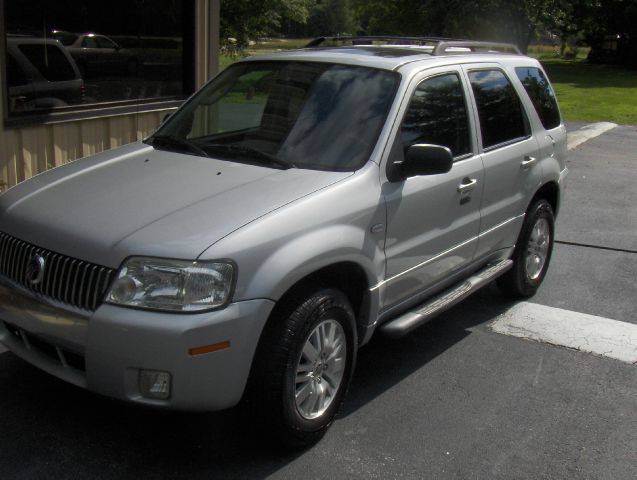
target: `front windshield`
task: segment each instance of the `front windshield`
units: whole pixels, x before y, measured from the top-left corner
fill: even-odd
[[[399,82],[398,74],[373,68],[323,63],[297,62],[243,62],[230,67],[206,86],[167,121],[148,141],[157,148],[176,149],[223,159],[283,168],[293,167],[337,171],[354,171],[367,161],[376,142]]]

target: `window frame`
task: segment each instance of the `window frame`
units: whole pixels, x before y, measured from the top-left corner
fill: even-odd
[[[126,115],[170,110],[178,107],[196,91],[196,55],[197,43],[196,20],[196,3],[184,0],[183,38],[182,70],[183,94],[164,97],[128,99],[82,105],[70,105],[66,107],[58,107],[53,111],[20,113],[16,114],[9,111],[9,89],[7,77],[7,59],[5,0],[0,0],[0,11],[2,15],[0,22],[0,81],[3,128],[7,130],[16,129],[30,126],[45,125]]]
[[[506,69],[502,65],[496,64],[490,65],[482,65],[475,67],[468,65],[465,66],[465,70],[476,118],[476,134],[480,143],[481,151],[486,153],[529,140],[533,135],[532,128],[526,107],[522,97],[515,83],[507,73]],[[498,71],[502,73],[513,89],[517,96],[521,108],[525,132],[525,136],[518,137],[486,147],[484,146],[483,129],[478,106],[470,76],[471,72],[478,72],[480,71]]]
[[[473,115],[469,97],[468,96],[467,88],[462,71],[455,66],[449,66],[445,68],[451,67],[451,69],[445,70],[428,75],[422,76],[418,75],[415,79],[415,83],[412,88],[408,88],[408,95],[405,95],[406,103],[404,110],[400,115],[400,120],[397,131],[395,141],[399,142],[402,146],[401,136],[405,118],[408,112],[415,94],[418,89],[423,83],[438,77],[454,75],[458,78],[459,84],[463,94],[467,123],[468,143],[470,151],[464,154],[452,157],[454,163],[471,158],[475,156],[475,145],[473,132],[475,132],[475,126],[472,119]],[[426,70],[420,73],[428,73]]]

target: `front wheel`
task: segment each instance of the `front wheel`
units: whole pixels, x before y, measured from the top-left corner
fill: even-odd
[[[258,422],[270,433],[274,433],[286,444],[300,446],[309,445],[319,440],[331,424],[343,399],[351,378],[355,362],[357,346],[356,331],[353,311],[346,296],[338,290],[326,288],[307,290],[300,300],[288,300],[278,307],[263,334],[254,360],[245,400]]]
[[[551,206],[546,200],[542,199],[532,205],[526,216],[512,258],[514,263],[512,268],[505,274],[498,278],[497,283],[503,292],[514,298],[527,298],[534,295],[545,277],[551,258],[554,241],[554,214]]]

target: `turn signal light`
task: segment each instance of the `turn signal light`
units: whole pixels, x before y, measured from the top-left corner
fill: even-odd
[[[214,352],[226,349],[230,347],[230,340],[206,346],[198,347],[189,349],[189,353],[191,356],[195,356]]]

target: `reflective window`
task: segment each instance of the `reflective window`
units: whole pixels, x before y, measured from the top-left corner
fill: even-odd
[[[22,72],[30,88],[15,91],[15,82],[6,82],[3,86],[8,89],[9,117],[50,112],[60,107],[88,106],[107,103],[128,104],[147,101],[181,99],[192,92],[194,84],[194,29],[194,2],[183,0],[154,0],[151,5],[147,2],[124,0],[97,2],[86,0],[66,0],[62,2],[43,0],[4,0],[3,22],[6,35],[6,56],[2,59],[10,73]]]
[[[528,133],[528,126],[521,102],[512,84],[501,70],[481,70],[469,72],[470,79],[478,110],[482,135],[483,147],[488,148],[501,144],[526,137]]]
[[[561,122],[559,110],[554,92],[548,80],[539,68],[531,67],[518,67],[515,69],[518,77],[524,86],[536,110],[545,129],[553,129],[560,125]]]
[[[454,157],[461,156],[471,152],[469,126],[464,92],[458,74],[446,74],[425,80],[417,87],[411,100],[402,125],[401,131],[402,143],[405,148],[415,144],[431,144],[444,146],[450,149]]]

